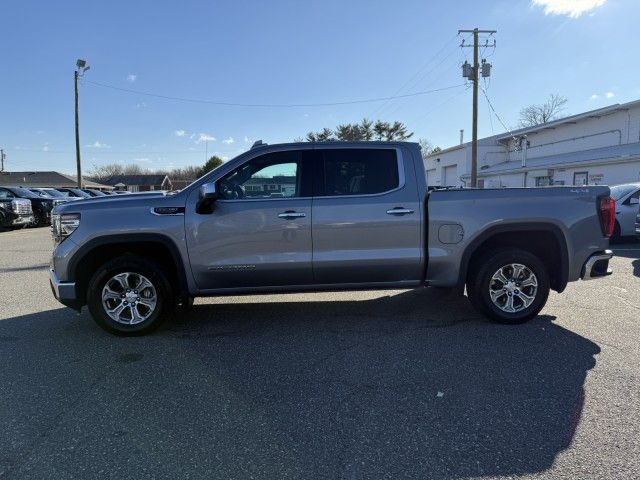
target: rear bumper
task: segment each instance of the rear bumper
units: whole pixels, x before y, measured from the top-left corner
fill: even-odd
[[[80,308],[80,303],[76,295],[75,282],[61,282],[58,278],[54,270],[50,268],[50,285],[54,296],[58,301],[66,306],[79,310]]]
[[[584,280],[589,280],[610,275],[613,273],[611,268],[609,268],[609,260],[613,257],[613,252],[610,250],[603,250],[605,251],[593,254],[588,258],[583,267],[581,277]]]

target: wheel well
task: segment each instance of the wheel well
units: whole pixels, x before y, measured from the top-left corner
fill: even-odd
[[[160,266],[166,275],[176,294],[182,296],[187,289],[183,273],[179,271],[177,261],[170,248],[160,241],[138,241],[136,242],[110,243],[96,246],[83,255],[75,264],[73,274],[76,284],[78,298],[82,304],[86,304],[87,286],[94,273],[103,265],[114,258],[125,255],[130,255],[148,260]]]
[[[566,272],[564,268],[565,260],[562,253],[564,249],[557,237],[551,230],[521,230],[500,233],[496,233],[486,239],[474,249],[469,261],[466,278],[470,277],[476,269],[478,261],[488,254],[503,248],[516,248],[527,251],[540,259],[548,270],[550,278],[550,285],[553,290],[562,291],[566,285]]]

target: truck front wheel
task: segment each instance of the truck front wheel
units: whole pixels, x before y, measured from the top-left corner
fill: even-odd
[[[163,321],[163,314],[168,308],[172,298],[168,278],[160,267],[148,261],[131,256],[124,256],[113,259],[98,269],[89,282],[87,293],[87,304],[94,321],[105,330],[116,335],[142,335],[155,330]]]
[[[467,282],[467,293],[470,300],[477,309],[495,322],[507,324],[516,324],[523,323],[536,316],[544,306],[547,300],[550,288],[549,275],[545,266],[539,258],[524,250],[510,248],[500,252],[487,255],[476,262]]]

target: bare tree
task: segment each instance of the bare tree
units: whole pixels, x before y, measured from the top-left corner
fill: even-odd
[[[441,149],[438,147],[434,147],[432,143],[429,140],[425,139],[419,139],[418,142],[421,148],[421,155],[423,160],[424,160],[430,155],[433,153],[438,153]]]
[[[565,106],[568,101],[566,97],[556,94],[551,94],[545,103],[538,105],[532,105],[522,109],[520,112],[520,117],[519,121],[520,127],[524,128],[547,123],[553,120],[560,118]]]

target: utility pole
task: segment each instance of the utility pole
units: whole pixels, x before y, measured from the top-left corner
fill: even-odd
[[[4,161],[6,157],[3,149],[0,149],[0,172],[3,172],[4,170]]]
[[[496,30],[482,30],[475,28],[472,30],[459,30],[457,34],[466,33],[473,33],[473,45],[465,45],[463,40],[460,48],[469,47],[473,47],[473,64],[471,67],[466,61],[463,67],[463,76],[470,79],[473,84],[473,101],[472,124],[472,153],[471,176],[471,187],[477,187],[477,134],[478,112],[478,85],[480,64],[479,63],[479,34],[485,34],[492,35],[496,33]],[[482,76],[486,77],[490,75],[490,71],[491,65],[483,61],[482,70]],[[486,40],[485,47],[491,46],[495,47],[495,39],[492,46]]]
[[[75,108],[75,135],[76,153],[77,175],[77,187],[82,189],[81,160],[79,130],[79,111],[78,88],[78,80],[90,67],[87,65],[85,60],[78,59],[76,65],[76,69],[74,73]]]

